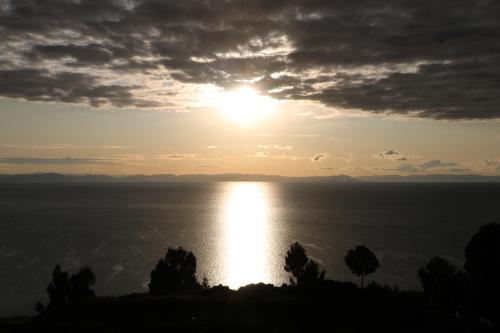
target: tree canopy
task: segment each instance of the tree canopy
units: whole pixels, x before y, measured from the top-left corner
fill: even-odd
[[[361,281],[362,289],[364,286],[364,276],[372,273],[376,271],[380,265],[378,260],[374,253],[370,249],[363,245],[360,245],[355,248],[348,251],[344,259],[346,264],[351,270],[355,275],[361,276]]]
[[[461,309],[461,303],[464,293],[467,277],[463,271],[458,271],[456,267],[450,263],[445,259],[441,257],[433,257],[427,264],[418,270],[418,275],[427,298],[431,304],[440,310],[452,313]]]
[[[95,283],[96,280],[93,272],[89,266],[82,266],[78,272],[70,277],[69,276],[68,272],[62,270],[60,265],[56,265],[52,274],[52,280],[46,289],[49,295],[49,306],[65,303],[72,301],[79,301],[88,298],[95,297],[95,293],[91,288]],[[43,308],[39,305],[37,305],[38,309]]]
[[[197,280],[195,275],[197,262],[196,258],[192,252],[184,250],[181,246],[177,249],[169,248],[164,259],[161,259],[156,266],[151,272],[151,277],[149,285],[149,291],[153,294],[163,294],[170,291],[192,289],[198,286]]]
[[[474,302],[483,315],[493,321],[500,326],[500,308],[498,304],[500,297],[500,224],[494,223],[490,223],[480,227],[479,231],[471,238],[465,249],[465,256],[466,260],[464,266],[465,270],[470,276],[472,292],[475,297]]]
[[[301,285],[325,279],[324,278],[325,274],[325,270],[320,270],[319,265],[316,261],[308,258],[305,250],[299,242],[295,242],[290,247],[285,258],[285,264],[284,269],[291,274],[290,281],[292,285]]]

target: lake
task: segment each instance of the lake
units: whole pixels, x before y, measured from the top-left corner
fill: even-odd
[[[464,247],[480,225],[494,221],[500,222],[500,184],[394,184],[366,183],[326,184],[255,182],[212,182],[201,183],[123,184],[0,184],[0,283],[2,287],[0,301],[0,316],[33,313],[35,302],[48,300],[45,290],[51,278],[51,271],[57,263],[72,273],[84,264],[89,264],[96,274],[97,282],[94,289],[98,295],[115,295],[146,291],[150,272],[169,247],[181,246],[194,252],[198,260],[198,278],[207,277],[211,285],[222,284],[235,288],[251,283],[264,282],[279,285],[289,280],[283,268],[286,251],[290,244],[297,240],[303,244],[309,256],[317,260],[327,272],[327,279],[359,281],[345,266],[343,259],[348,249],[360,244],[366,245],[375,252],[381,263],[379,270],[367,279],[407,288],[420,288],[417,271],[431,256],[440,255],[459,265],[463,262]]]

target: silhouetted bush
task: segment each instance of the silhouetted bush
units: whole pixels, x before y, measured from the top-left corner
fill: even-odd
[[[217,297],[223,297],[232,294],[233,292],[230,288],[221,284],[214,286],[207,290],[210,295]]]
[[[397,294],[401,293],[401,291],[398,286],[394,285],[392,286],[386,283],[382,284],[375,282],[377,281],[372,281],[363,289],[367,290],[374,291],[380,294],[388,294],[386,295],[393,294]]]
[[[200,284],[201,289],[206,290],[210,289],[208,278],[205,276],[204,276],[202,281],[201,286]]]
[[[466,261],[464,267],[470,278],[473,301],[477,310],[479,310],[480,314],[491,321],[496,327],[500,326],[500,229],[500,225],[496,223],[492,223],[482,226],[476,234],[474,234],[465,249],[465,255]]]
[[[81,267],[79,271],[70,277],[67,271],[62,271],[60,265],[56,265],[52,274],[52,280],[46,289],[49,295],[49,306],[52,306],[66,303],[72,301],[77,301],[93,297],[95,297],[95,293],[91,290],[91,286],[95,284],[95,276],[90,267],[86,266]],[[37,303],[36,307],[37,311],[41,311],[45,308],[42,303]]]
[[[160,295],[171,291],[192,289],[198,286],[197,280],[195,275],[196,271],[196,258],[192,252],[184,250],[181,246],[177,249],[169,248],[164,259],[161,259],[151,273],[151,279],[149,285],[149,289],[150,293]]]
[[[237,291],[238,296],[243,298],[262,297],[275,297],[280,294],[281,288],[275,286],[271,284],[267,284],[260,282],[262,283],[252,284],[240,287]]]
[[[428,301],[439,310],[452,314],[461,309],[461,301],[466,291],[466,277],[464,273],[457,271],[456,267],[443,258],[439,257],[434,257],[423,267],[418,270],[418,274]]]
[[[75,301],[95,297],[95,293],[91,288],[95,283],[96,279],[94,274],[89,266],[83,266],[78,272],[78,273],[71,276],[70,280],[71,292],[70,290],[69,301]]]
[[[321,280],[323,280],[325,275],[325,271],[319,269],[319,264],[315,261],[308,258],[305,250],[300,243],[296,242],[290,246],[290,247],[285,258],[285,263],[284,270],[291,273],[290,282],[293,285],[301,285]]]
[[[376,271],[380,264],[374,253],[364,245],[360,245],[355,248],[348,251],[344,259],[346,264],[351,270],[355,274],[361,277],[361,285],[364,289],[364,276],[372,273]]]

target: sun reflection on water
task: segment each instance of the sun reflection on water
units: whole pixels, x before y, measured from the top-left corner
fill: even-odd
[[[269,226],[269,213],[265,195],[261,185],[254,183],[237,183],[232,185],[225,202],[224,213],[224,266],[225,283],[231,288],[235,288],[252,283],[270,281],[268,232]]]

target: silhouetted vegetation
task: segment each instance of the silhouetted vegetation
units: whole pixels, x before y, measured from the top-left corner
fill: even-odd
[[[325,271],[319,269],[319,264],[315,261],[308,258],[305,249],[298,242],[294,242],[290,247],[285,258],[285,263],[284,270],[291,273],[290,282],[293,285],[302,285],[318,281],[323,280],[325,275]]]
[[[95,294],[91,288],[95,283],[95,276],[90,267],[86,266],[81,267],[79,271],[70,277],[69,276],[68,272],[62,270],[60,265],[56,265],[52,274],[52,280],[46,289],[49,295],[49,300],[48,307],[64,304],[71,302],[78,301],[90,298],[95,297]],[[35,305],[35,309],[40,312],[44,310],[45,306],[39,302]]]
[[[456,267],[443,258],[439,257],[434,257],[423,267],[418,270],[418,274],[421,281],[424,292],[430,304],[434,306],[438,310],[449,314],[453,314],[457,311],[462,312],[462,305],[464,294],[468,283],[466,274],[462,271],[458,271]]]
[[[199,285],[196,278],[196,267],[197,263],[196,258],[192,252],[184,250],[181,246],[177,249],[169,248],[164,259],[161,259],[151,273],[151,279],[149,285],[149,289],[150,293],[159,295],[164,294],[170,291],[194,289]]]
[[[372,273],[376,271],[380,264],[374,253],[364,245],[360,245],[355,248],[348,251],[344,259],[346,264],[351,270],[355,274],[361,277],[361,285],[364,289],[364,276]]]
[[[291,245],[285,259],[285,270],[291,274],[291,286],[284,284],[280,287],[261,283],[245,286],[236,291],[221,285],[210,287],[205,277],[200,285],[196,279],[196,258],[193,253],[180,248],[168,250],[165,258],[160,260],[151,274],[150,295],[138,294],[116,297],[95,298],[91,288],[96,278],[89,267],[83,267],[71,277],[57,265],[53,271],[52,280],[47,289],[50,301],[46,308],[39,302],[40,315],[32,318],[14,318],[8,321],[0,319],[0,330],[8,332],[152,332],[163,331],[186,332],[306,332],[330,330],[340,332],[374,331],[379,332],[498,332],[500,226],[494,223],[482,227],[472,238],[466,248],[465,272],[441,257],[434,257],[418,271],[424,292],[400,290],[396,287],[382,286],[372,281],[365,289],[363,281],[360,289],[353,283],[327,280],[316,262],[308,258],[305,249],[297,242]],[[363,245],[348,251],[345,262],[355,274],[363,276],[372,273],[380,266],[374,254]]]
[[[65,303],[69,300],[70,289],[70,283],[68,273],[64,271],[62,271],[59,265],[56,265],[53,271],[52,276],[52,280],[46,289],[49,295],[49,305],[54,305],[58,304]]]
[[[464,267],[470,278],[471,284],[472,303],[478,315],[490,321],[500,330],[500,224],[495,223],[491,223],[481,227],[477,233],[473,236],[467,245],[465,251],[465,262]]]
[[[69,301],[76,301],[85,299],[95,297],[95,294],[91,288],[95,283],[95,276],[93,272],[90,267],[84,265],[78,272],[78,273],[71,276],[70,281],[71,291],[69,295]]]
[[[204,277],[201,284],[201,288],[204,290],[206,290],[210,288],[208,280],[206,276],[204,276]]]

